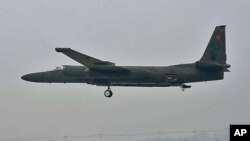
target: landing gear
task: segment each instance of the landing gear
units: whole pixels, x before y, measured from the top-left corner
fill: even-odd
[[[110,86],[108,86],[108,89],[104,91],[104,92],[105,97],[109,97],[108,98],[112,97],[113,93],[110,88]]]
[[[181,84],[183,85],[180,85],[181,90],[182,90],[184,93],[185,89],[190,88],[192,87],[189,85]]]

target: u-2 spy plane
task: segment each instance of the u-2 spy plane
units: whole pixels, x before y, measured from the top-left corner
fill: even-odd
[[[112,97],[113,94],[110,88],[112,86],[124,86],[147,87],[159,87],[180,86],[183,90],[192,86],[184,84],[186,83],[218,80],[222,80],[224,77],[224,72],[229,72],[228,67],[229,69],[230,65],[226,63],[225,25],[216,27],[209,42],[203,55],[200,60],[193,63],[168,66],[162,67],[164,66],[116,66],[115,63],[100,60],[84,54],[78,52],[69,48],[55,48],[56,51],[64,54],[83,65],[79,66],[65,65],[64,64],[62,68],[58,67],[54,70],[50,71],[34,73],[22,76],[22,79],[33,82],[50,83],[85,83],[100,86],[106,86],[107,88],[103,94],[107,97]]]

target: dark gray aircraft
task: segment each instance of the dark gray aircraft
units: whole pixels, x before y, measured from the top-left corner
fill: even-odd
[[[163,67],[157,66],[116,66],[114,63],[100,60],[78,52],[69,48],[55,48],[56,51],[64,54],[83,65],[83,66],[62,65],[64,67],[58,67],[54,70],[50,71],[34,73],[22,76],[22,79],[33,82],[50,83],[85,83],[100,86],[106,86],[107,88],[103,94],[107,97],[112,97],[113,94],[110,88],[112,86],[125,86],[148,87],[160,87],[179,86],[183,89],[192,87],[189,85],[185,85],[185,83],[219,80],[222,80],[224,77],[224,72],[229,72],[228,68],[231,66],[226,63],[225,25],[216,27],[204,53],[200,60],[194,63],[174,65],[170,66]]]

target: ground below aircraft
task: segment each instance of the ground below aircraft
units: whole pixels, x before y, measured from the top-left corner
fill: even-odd
[[[62,68],[58,66],[55,70],[35,73],[33,73],[22,76],[22,79],[33,82],[50,83],[85,83],[100,86],[106,86],[107,88],[103,94],[107,97],[112,97],[113,93],[110,88],[112,86],[124,86],[147,87],[159,87],[180,86],[183,90],[192,86],[184,84],[186,83],[218,80],[224,79],[224,72],[229,72],[230,65],[226,63],[225,25],[216,27],[201,59],[193,63],[168,66],[164,67],[156,66],[116,66],[115,63],[100,60],[78,52],[69,48],[55,48],[56,51],[64,54],[83,65],[79,66],[65,65],[64,64]]]

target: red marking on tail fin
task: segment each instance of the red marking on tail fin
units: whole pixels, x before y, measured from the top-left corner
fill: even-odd
[[[219,35],[215,35],[215,39],[217,40],[221,40],[221,36]]]

